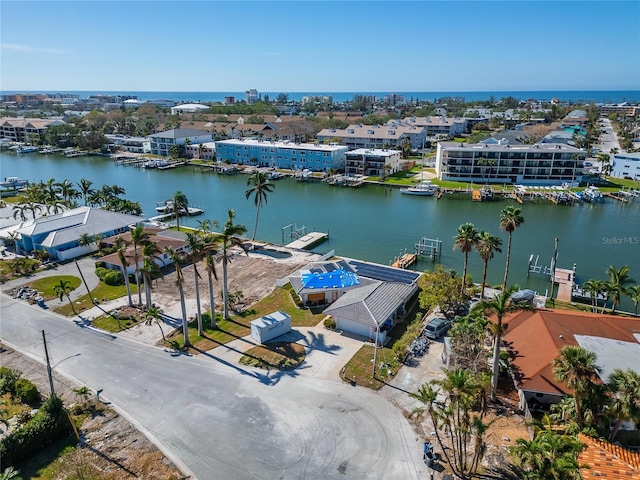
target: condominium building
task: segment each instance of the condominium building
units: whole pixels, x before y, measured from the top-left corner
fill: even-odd
[[[631,116],[635,117],[640,114],[640,106],[636,105],[631,105],[625,102],[620,104],[613,104],[601,105],[598,107],[601,115],[607,115],[610,113],[619,113],[627,116]]]
[[[145,137],[130,136],[118,134],[106,134],[105,137],[113,146],[130,153],[150,153],[151,150],[149,138]]]
[[[345,129],[323,129],[317,135],[318,142],[329,141],[336,139],[340,139],[343,145],[347,146],[351,149],[363,148],[367,149],[400,148],[407,138],[410,143],[412,149],[422,148],[426,139],[426,130],[422,127],[410,125],[404,125],[400,123],[383,125],[351,125]]]
[[[187,129],[173,129],[167,131],[149,135],[151,153],[156,155],[169,156],[171,147],[175,145],[185,145],[185,143],[196,144],[212,141],[213,137],[211,133],[203,130]]]
[[[415,126],[425,128],[427,137],[433,137],[437,135],[457,136],[458,134],[466,133],[467,127],[469,122],[467,118],[460,118],[448,117],[444,116],[416,117],[407,117],[402,120],[402,123],[411,126]]]
[[[233,139],[215,142],[216,156],[217,161],[228,162],[236,164],[299,170],[307,169],[312,171],[327,172],[332,169],[343,169],[348,147],[334,144],[328,145],[323,144],[295,143],[287,141],[264,141],[256,139]]]
[[[640,152],[636,152],[634,153],[618,153],[613,155],[612,162],[611,175],[612,177],[636,180],[640,180]]]
[[[66,125],[64,121],[57,119],[21,118],[4,117],[0,119],[0,138],[5,138],[12,141],[27,142],[33,143],[42,138],[49,127],[53,126]]]
[[[258,91],[255,89],[250,89],[245,92],[246,96],[246,100],[247,104],[251,105],[255,103],[259,98]]]
[[[585,151],[566,144],[509,145],[506,141],[495,145],[483,144],[466,144],[454,142],[440,142],[437,147],[436,164],[437,179],[466,182],[485,183],[510,183],[528,185],[559,185],[568,181],[581,181],[583,164],[585,157]]]
[[[358,149],[347,152],[345,162],[345,174],[351,175],[379,176],[392,174],[400,170],[401,152],[397,150],[367,149]]]

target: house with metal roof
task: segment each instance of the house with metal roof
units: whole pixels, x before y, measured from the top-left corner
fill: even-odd
[[[319,262],[313,263],[291,275],[289,279],[295,291],[306,305],[321,305],[330,304],[323,312],[332,316],[338,329],[373,340],[377,337],[380,342],[384,343],[388,331],[401,321],[408,310],[407,305],[418,291],[417,280],[421,273],[377,264],[350,259],[344,259],[337,261]]]
[[[413,125],[406,125],[396,121],[392,121],[385,125],[350,125],[345,129],[341,129],[327,128],[322,130],[316,135],[319,142],[331,141],[335,139],[340,139],[343,145],[347,145],[350,149],[365,148],[369,149],[376,148],[388,148],[401,147],[404,142],[408,141],[413,149],[422,148],[426,140],[427,133],[424,127]]]
[[[168,156],[170,152],[171,147],[175,145],[185,145],[185,143],[197,144],[205,142],[209,142],[214,139],[210,131],[182,128],[177,128],[149,135],[151,153],[157,155]]]
[[[48,252],[55,260],[62,261],[77,257],[98,250],[97,246],[93,241],[88,245],[80,245],[82,237],[86,234],[90,239],[107,237],[128,231],[130,225],[141,222],[144,218],[90,207],[84,206],[53,215],[40,217],[24,223],[17,231],[16,245],[18,250],[27,253],[39,250]]]

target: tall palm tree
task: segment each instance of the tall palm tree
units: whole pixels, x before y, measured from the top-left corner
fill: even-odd
[[[129,243],[123,237],[119,236],[114,240],[114,245],[116,249],[118,257],[120,261],[122,268],[122,273],[125,283],[128,299],[128,305],[133,306],[130,283],[129,278],[128,270],[129,264],[126,258],[126,250]]]
[[[502,240],[498,237],[484,231],[479,234],[475,247],[483,262],[483,271],[481,293],[481,299],[484,299],[484,294],[488,263],[494,256],[495,252],[501,252],[501,248]]]
[[[597,377],[601,370],[596,363],[597,357],[594,353],[581,347],[567,345],[561,349],[559,356],[552,361],[553,372],[555,377],[558,381],[566,381],[567,387],[574,390],[574,397],[577,423],[580,430],[584,427],[584,420],[583,403],[586,398],[590,386]]]
[[[185,194],[181,191],[176,191],[172,198],[173,202],[173,206],[174,212],[176,216],[176,222],[177,230],[180,231],[179,219],[181,211],[187,211],[188,206],[189,202]]]
[[[248,178],[247,184],[250,188],[246,190],[245,195],[247,199],[253,194],[254,196],[254,203],[256,207],[256,214],[255,225],[252,240],[255,240],[257,231],[259,214],[261,208],[263,204],[267,204],[268,193],[272,193],[275,186],[270,180],[267,173],[263,172],[257,172]]]
[[[620,304],[620,300],[622,295],[627,293],[625,285],[634,281],[629,275],[630,266],[625,265],[618,269],[615,266],[611,265],[606,272],[609,277],[609,294],[612,301],[612,313],[614,313],[616,306]]]
[[[148,241],[144,244],[142,249],[143,259],[143,265],[140,271],[143,278],[145,291],[146,307],[149,308],[152,304],[151,294],[152,286],[152,281],[160,276],[160,269],[156,261],[156,260],[160,258],[161,251],[160,250],[155,242]]]
[[[189,339],[188,327],[188,323],[184,292],[184,280],[180,264],[182,257],[172,247],[166,247],[165,252],[169,258],[170,258],[174,265],[176,276],[176,281],[179,291],[182,314],[182,319],[184,342],[184,347],[188,347],[191,346]]]
[[[214,253],[218,247],[218,236],[212,233],[213,228],[219,226],[219,223],[215,220],[206,219],[202,221],[198,221],[201,229],[199,231],[203,244],[203,250],[205,257],[205,267],[207,274],[208,281],[209,301],[211,315],[210,324],[211,328],[216,328],[215,307],[215,298],[213,284],[213,279],[217,279],[217,273],[215,267]]]
[[[640,301],[640,285],[635,285],[628,288],[627,292],[631,299],[634,304],[634,314],[637,318],[638,314],[638,304]]]
[[[157,324],[161,332],[162,337],[163,341],[166,341],[165,335],[162,326],[161,318],[163,313],[162,308],[152,305],[146,310],[145,315],[145,324],[149,325],[154,322]]]
[[[458,247],[464,255],[464,260],[462,280],[462,291],[465,290],[467,280],[466,276],[467,272],[468,256],[476,244],[478,239],[478,232],[472,223],[465,223],[459,227],[457,233],[453,238],[454,242],[453,248],[454,252]]]
[[[77,184],[80,190],[80,193],[83,199],[84,203],[84,205],[87,205],[88,198],[94,191],[91,187],[93,183],[90,180],[83,178]]]
[[[506,256],[506,260],[505,273],[502,287],[503,291],[507,285],[508,274],[510,261],[511,246],[513,233],[518,227],[524,223],[524,219],[521,214],[522,212],[521,208],[513,206],[507,206],[501,211],[499,228],[507,232],[508,234],[508,240]]]
[[[617,415],[618,419],[614,428],[609,437],[609,441],[613,442],[624,421],[630,421],[636,423],[640,422],[640,374],[632,369],[623,370],[621,369],[615,369],[609,377],[609,388],[613,395],[611,407],[613,412]]]
[[[499,292],[494,298],[487,300],[482,300],[479,307],[487,314],[492,314],[496,316],[497,322],[490,327],[493,334],[492,386],[491,399],[495,401],[496,397],[499,375],[500,349],[502,342],[502,335],[505,329],[503,322],[505,315],[513,311],[529,309],[530,307],[525,304],[514,303],[511,300],[512,295],[519,290],[519,285],[513,285]]]
[[[234,209],[228,209],[228,218],[224,225],[222,231],[219,235],[217,241],[221,248],[223,272],[223,292],[224,318],[229,320],[229,314],[228,309],[229,305],[228,290],[228,264],[230,260],[230,251],[232,247],[239,247],[247,254],[247,248],[244,244],[240,236],[247,232],[247,228],[243,225],[234,223],[235,213]]]
[[[198,332],[198,335],[202,336],[203,332],[201,308],[200,298],[199,283],[200,275],[197,268],[198,261],[200,260],[204,250],[204,244],[201,237],[197,233],[191,232],[186,232],[187,240],[190,250],[187,258],[192,262],[194,271],[195,288],[196,300]]]
[[[590,279],[583,284],[583,290],[589,293],[590,295],[592,306],[592,311],[597,314],[598,297],[604,293],[606,289],[607,282],[603,280]]]
[[[135,273],[136,283],[138,294],[138,304],[142,306],[142,294],[140,286],[140,267],[139,252],[138,247],[143,245],[148,242],[150,238],[150,234],[144,230],[144,224],[138,224],[133,228],[131,230],[131,234],[132,242],[134,246],[134,251]]]
[[[74,314],[78,314],[75,310],[74,306],[69,294],[73,289],[70,284],[69,280],[60,279],[58,284],[54,285],[53,290],[60,300],[61,301],[66,296],[68,300]]]

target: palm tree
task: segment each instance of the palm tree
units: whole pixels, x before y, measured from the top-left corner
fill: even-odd
[[[506,289],[510,261],[510,257],[512,237],[513,232],[521,225],[524,223],[524,219],[521,214],[521,208],[513,206],[507,206],[501,211],[499,228],[507,232],[508,234],[508,240],[506,256],[506,263],[502,289]]]
[[[625,265],[619,269],[612,265],[606,271],[609,277],[609,294],[612,300],[612,308],[611,312],[614,313],[616,306],[620,304],[620,300],[622,295],[627,293],[625,285],[634,281],[629,276],[630,266]]]
[[[131,236],[134,247],[135,276],[136,280],[136,284],[138,292],[138,304],[142,306],[142,293],[140,288],[139,261],[139,257],[138,246],[142,246],[150,240],[150,234],[144,230],[144,225],[138,223],[131,231]]]
[[[232,247],[239,247],[247,254],[247,249],[239,235],[246,233],[247,229],[244,225],[238,224],[234,224],[235,212],[233,209],[228,209],[228,218],[222,230],[217,239],[217,241],[221,248],[223,272],[223,292],[224,318],[229,320],[228,306],[229,308],[228,283],[228,264],[230,260],[230,251]]]
[[[29,207],[25,204],[20,204],[18,205],[14,205],[12,210],[14,219],[19,219],[24,222],[24,221],[28,220],[28,218],[26,214],[29,210]]]
[[[615,369],[609,377],[609,388],[613,394],[612,409],[618,416],[618,420],[608,440],[613,442],[622,424],[626,420],[636,423],[640,422],[640,374],[632,369],[623,370],[621,369]]]
[[[561,349],[559,357],[555,358],[552,362],[553,371],[555,378],[559,381],[566,381],[567,387],[574,390],[574,397],[577,423],[580,430],[582,430],[584,423],[583,403],[587,395],[590,386],[597,377],[601,369],[596,364],[596,354],[581,347],[567,345]]]
[[[128,268],[129,264],[126,258],[126,250],[129,243],[123,237],[119,236],[115,239],[114,243],[117,253],[119,259],[122,267],[122,273],[125,283],[128,299],[128,305],[133,306],[130,283],[129,279]]]
[[[589,292],[591,300],[592,306],[592,311],[597,314],[597,306],[598,296],[604,293],[606,289],[607,282],[603,280],[590,279],[583,284],[583,289],[585,292]]]
[[[176,222],[177,230],[180,231],[179,219],[181,211],[187,212],[188,204],[188,200],[185,194],[180,191],[176,191],[173,196],[173,206],[174,212],[176,216]]]
[[[166,340],[162,327],[162,323],[160,320],[162,317],[163,312],[161,308],[153,305],[146,309],[145,316],[145,325],[151,325],[154,321],[158,326],[161,332],[162,337],[163,341],[167,341]]]
[[[156,260],[160,258],[161,251],[160,250],[155,242],[148,241],[144,244],[142,249],[143,259],[143,265],[140,271],[143,278],[145,290],[146,306],[148,309],[152,304],[151,295],[152,285],[152,281],[160,276],[160,269],[156,261]]]
[[[184,293],[184,280],[180,264],[181,257],[172,247],[166,247],[165,252],[174,264],[176,276],[176,281],[179,291],[182,314],[182,319],[184,342],[184,347],[187,347],[191,346],[189,339],[188,328],[188,323],[185,300]]]
[[[91,236],[87,233],[83,233],[79,235],[78,241],[78,245],[81,246],[87,246],[91,245],[92,241]]]
[[[186,235],[190,251],[187,258],[192,262],[194,271],[196,301],[197,313],[198,335],[202,336],[203,332],[201,308],[200,300],[199,281],[200,275],[197,269],[197,264],[201,257],[204,250],[204,244],[200,236],[192,232],[187,232]]]
[[[267,194],[273,192],[275,186],[269,179],[267,173],[261,172],[257,172],[248,178],[247,184],[250,188],[246,190],[245,195],[247,199],[254,193],[254,203],[256,207],[256,217],[254,230],[252,240],[255,240],[258,224],[259,213],[263,203],[267,205]]]
[[[634,304],[634,313],[637,318],[638,315],[638,304],[640,301],[640,285],[635,285],[628,288],[627,292]]]
[[[524,310],[530,308],[528,305],[515,303],[511,301],[512,295],[519,290],[519,285],[513,285],[503,290],[490,300],[482,300],[479,307],[487,314],[492,314],[497,316],[497,323],[491,326],[491,330],[494,336],[493,341],[492,381],[491,399],[495,400],[496,398],[499,374],[500,348],[502,343],[502,334],[506,329],[503,325],[503,319],[507,313],[518,310]]]
[[[485,284],[486,280],[487,270],[489,260],[493,258],[495,252],[501,252],[502,239],[487,232],[481,232],[478,237],[475,247],[480,256],[483,261],[483,272],[481,292],[481,299],[484,299]]]
[[[458,247],[464,255],[464,260],[462,280],[462,290],[464,292],[467,280],[466,276],[467,272],[468,256],[476,244],[478,239],[478,232],[472,223],[465,223],[459,227],[456,236],[453,237],[454,241],[453,250],[455,251]]]
[[[219,236],[210,234],[214,227],[218,227],[219,223],[215,220],[206,219],[202,221],[198,221],[201,229],[199,232],[201,236],[203,244],[203,251],[205,255],[205,268],[207,272],[209,296],[209,302],[211,315],[210,324],[211,328],[216,328],[215,307],[215,298],[213,284],[213,279],[217,279],[217,273],[215,267],[214,253],[218,246]]]
[[[53,291],[58,297],[60,301],[66,296],[69,302],[71,307],[74,314],[78,314],[75,310],[74,306],[69,294],[73,289],[70,285],[70,281],[68,280],[60,279],[58,284],[53,286]]]
[[[77,184],[80,189],[80,193],[83,199],[84,203],[84,205],[87,205],[87,202],[88,198],[91,194],[95,192],[91,187],[92,183],[90,180],[83,178]]]

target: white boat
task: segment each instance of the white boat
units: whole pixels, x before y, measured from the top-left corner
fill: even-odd
[[[400,191],[403,194],[422,196],[432,196],[436,194],[438,190],[437,186],[433,184],[428,180],[423,180],[416,185],[409,187],[401,188]]]
[[[17,150],[17,153],[27,153],[36,152],[38,151],[38,147],[32,146],[28,146],[22,145],[24,146],[20,146]]]
[[[604,202],[604,197],[597,186],[588,186],[582,193],[582,199],[587,202],[593,203]]]
[[[5,177],[4,181],[0,182],[0,187],[5,188],[12,189],[16,189],[21,188],[27,185],[29,181],[16,177]]]

